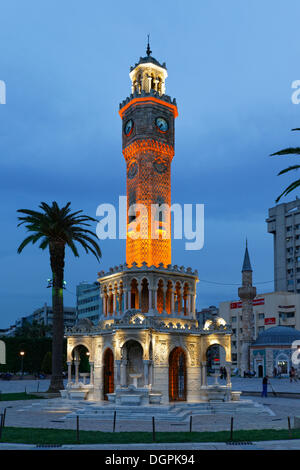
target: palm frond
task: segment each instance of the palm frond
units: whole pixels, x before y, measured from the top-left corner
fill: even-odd
[[[293,165],[295,166],[291,166],[285,169],[280,171],[278,174],[278,176],[286,173],[289,171],[296,170],[300,168],[300,165]]]

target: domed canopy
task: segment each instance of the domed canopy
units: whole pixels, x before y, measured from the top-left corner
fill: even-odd
[[[261,333],[253,344],[254,347],[260,345],[264,346],[271,345],[286,345],[290,346],[296,340],[300,340],[300,331],[290,327],[279,326],[275,327],[272,327],[268,329]]]

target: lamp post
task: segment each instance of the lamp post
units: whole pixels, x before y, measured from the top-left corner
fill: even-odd
[[[25,353],[24,351],[20,351],[20,354],[19,352],[21,359],[21,379],[23,376],[23,371],[24,357]]]

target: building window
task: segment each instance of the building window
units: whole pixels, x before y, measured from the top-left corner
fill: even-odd
[[[236,323],[236,317],[232,317],[232,323]]]
[[[264,331],[265,327],[264,326],[260,326],[258,329],[258,332],[260,332]]]
[[[259,321],[260,320],[265,318],[265,317],[264,313],[259,313],[258,316]]]

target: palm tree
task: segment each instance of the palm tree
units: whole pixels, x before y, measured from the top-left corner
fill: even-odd
[[[82,210],[71,213],[69,201],[63,208],[58,206],[57,202],[53,202],[51,206],[43,202],[38,206],[43,211],[41,212],[25,209],[21,209],[16,211],[26,215],[17,218],[20,222],[18,226],[25,224],[27,231],[32,233],[26,238],[25,238],[18,248],[18,254],[30,243],[35,244],[39,239],[40,243],[39,247],[43,250],[49,247],[50,258],[50,262],[52,273],[52,297],[53,319],[52,362],[52,373],[50,386],[48,391],[56,393],[64,388],[62,373],[64,328],[63,313],[63,293],[65,254],[65,247],[68,246],[76,257],[80,256],[75,245],[76,242],[83,247],[86,253],[91,252],[99,262],[101,255],[101,250],[93,237],[97,238],[96,234],[85,227],[91,224],[86,222],[96,221],[96,219],[82,214]]]
[[[280,155],[289,155],[293,154],[296,155],[300,155],[300,147],[293,147],[295,148],[290,147],[282,150],[275,153],[271,154],[271,156]],[[284,194],[285,196],[288,194],[299,186],[300,186],[300,179],[298,179],[291,183],[280,195],[276,200],[276,204],[281,198]],[[300,168],[300,165],[293,165],[279,172],[278,175],[281,175],[293,170],[296,170]],[[295,128],[291,130],[294,131],[299,131],[300,129],[300,128]]]

